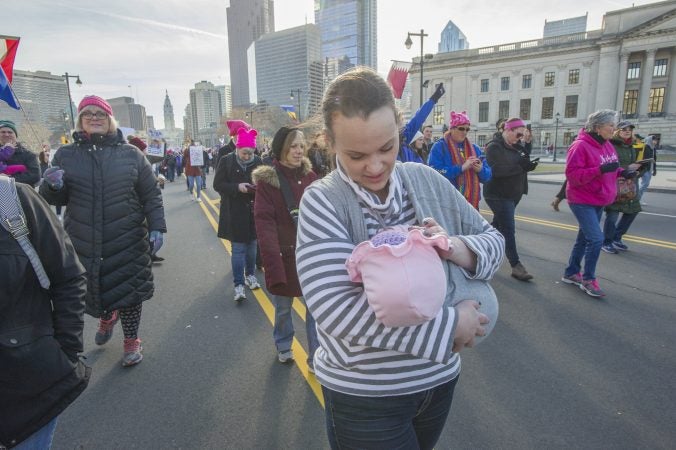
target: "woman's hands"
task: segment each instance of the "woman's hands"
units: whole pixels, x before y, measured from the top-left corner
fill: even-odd
[[[449,241],[449,248],[446,252],[438,250],[439,256],[444,259],[449,260],[461,267],[471,272],[475,272],[476,268],[477,260],[476,254],[466,246],[464,242],[456,236],[449,236],[446,230],[438,224],[435,219],[428,217],[423,220],[423,227],[410,227],[423,230],[423,235],[427,237],[431,237],[440,235],[446,237]]]
[[[464,300],[454,307],[458,316],[458,318],[453,343],[452,351],[456,353],[460,352],[464,347],[474,347],[474,340],[476,336],[484,336],[486,331],[483,325],[487,325],[489,321],[488,317],[478,311],[480,305],[475,300]]]

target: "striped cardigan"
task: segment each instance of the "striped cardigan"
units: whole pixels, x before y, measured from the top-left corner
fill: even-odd
[[[373,236],[376,231],[374,213],[359,203],[355,194],[335,171],[307,188],[301,201],[296,253],[298,273],[307,306],[315,319],[321,345],[314,358],[317,378],[327,388],[347,394],[363,396],[388,396],[414,393],[432,388],[455,378],[460,370],[460,356],[452,351],[457,315],[453,304],[465,299],[496,298],[487,281],[494,275],[504,256],[504,240],[443,176],[427,166],[413,163],[398,163],[394,166],[402,180],[405,197],[402,215],[390,219],[387,225],[421,223],[424,217],[434,217],[450,235],[457,235],[477,256],[476,272],[471,273],[448,261],[443,265],[449,280],[445,304],[435,318],[419,326],[390,328],[377,321],[367,301],[362,284],[350,282],[345,264],[355,246]]]

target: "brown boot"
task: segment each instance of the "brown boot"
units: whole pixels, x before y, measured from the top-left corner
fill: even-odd
[[[512,271],[511,276],[521,281],[526,281],[530,280],[534,277],[533,276],[527,272],[525,268],[521,263],[517,263],[516,265],[512,267]]]
[[[551,203],[552,208],[557,212],[559,212],[559,205],[562,200],[560,198],[556,197],[555,198]]]

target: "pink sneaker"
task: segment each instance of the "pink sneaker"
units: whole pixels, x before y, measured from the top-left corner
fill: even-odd
[[[130,339],[124,338],[124,355],[122,363],[123,367],[128,367],[137,364],[141,362],[143,358],[142,352],[141,340],[137,338],[135,339]]]
[[[114,311],[112,315],[111,319],[107,320],[100,319],[99,323],[99,327],[96,333],[95,338],[95,343],[98,345],[103,345],[109,341],[113,335],[114,327],[118,320],[118,312]]]
[[[580,287],[584,292],[593,297],[601,297],[605,296],[605,292],[600,288],[598,283],[596,279],[590,280],[584,280],[580,286]]]
[[[582,275],[581,273],[577,273],[569,276],[563,276],[561,280],[563,282],[569,284],[573,284],[579,286],[581,286],[583,281]]]

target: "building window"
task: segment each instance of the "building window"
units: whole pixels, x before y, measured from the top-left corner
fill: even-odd
[[[481,79],[481,83],[480,90],[482,92],[488,92],[489,90],[489,79]]]
[[[654,70],[653,75],[655,77],[665,77],[667,74],[667,66],[668,60],[666,59],[657,59],[655,62]]]
[[[549,145],[552,141],[552,136],[551,132],[545,132],[543,135],[542,139],[542,143],[545,145]]]
[[[523,89],[527,89],[531,88],[532,76],[531,74],[527,74],[522,76],[522,87]]]
[[[542,112],[541,119],[552,119],[553,117],[554,97],[543,97],[542,100]]]
[[[510,81],[510,77],[501,77],[501,90],[504,91],[509,90]]]
[[[625,90],[624,95],[623,107],[622,112],[625,117],[630,118],[635,117],[637,112],[638,90]]]
[[[478,138],[478,145],[483,148],[484,147],[485,147],[487,140],[487,136],[485,135],[479,135]]]
[[[565,110],[565,118],[577,118],[578,100],[578,95],[570,95],[566,97]]]
[[[509,112],[509,106],[510,102],[508,100],[506,101],[500,101],[499,104],[499,110],[498,117],[500,118],[504,118],[506,119],[510,117]]]
[[[479,102],[479,122],[488,122],[489,104],[489,102]]]
[[[654,88],[650,89],[649,100],[649,108],[648,112],[652,114],[660,114],[664,112],[664,102],[665,88]]]
[[[628,64],[627,79],[638,79],[640,78],[640,74],[641,62],[633,62]]]
[[[444,109],[442,104],[436,104],[433,111],[433,124],[436,125],[442,125],[445,123],[444,116]]]
[[[563,145],[566,147],[570,146],[573,140],[573,133],[569,131],[565,131],[563,134]]]
[[[550,87],[554,86],[555,80],[555,73],[553,72],[547,72],[545,73],[544,82],[544,86],[546,87]]]
[[[531,100],[532,99],[520,99],[520,104],[519,117],[524,120],[530,120]]]
[[[579,69],[572,69],[570,70],[569,71],[569,77],[568,84],[571,85],[579,84],[579,79],[580,73]]]

